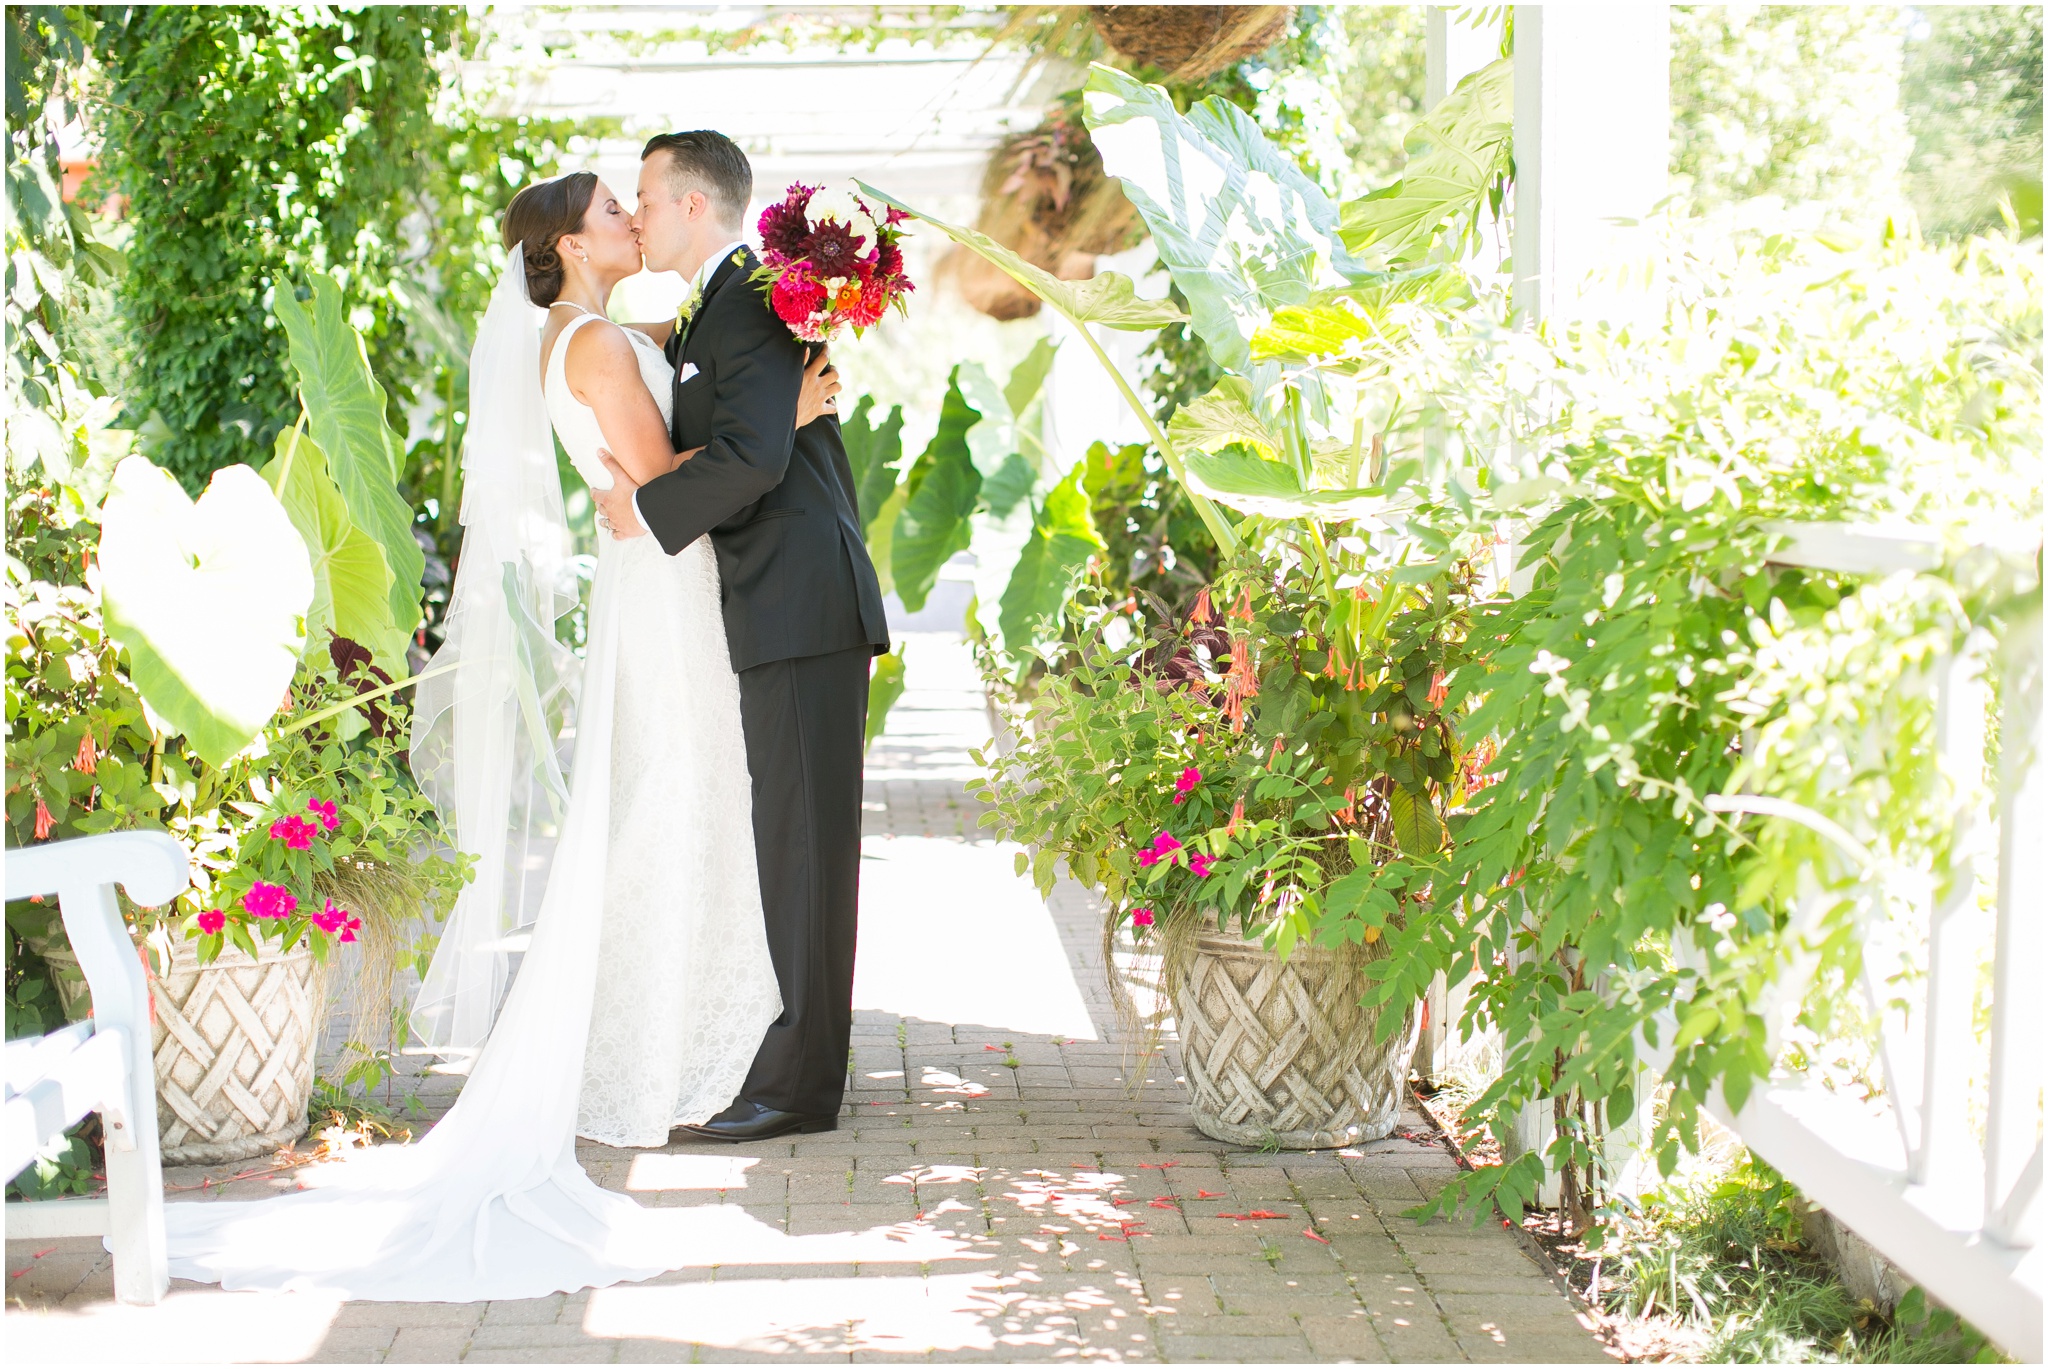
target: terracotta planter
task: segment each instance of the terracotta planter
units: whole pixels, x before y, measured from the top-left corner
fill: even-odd
[[[165,975],[151,964],[152,1048],[158,1090],[160,1137],[165,1164],[211,1164],[268,1154],[306,1133],[325,983],[324,971],[304,943],[287,953],[267,944],[256,959],[229,945],[212,964],[201,967],[191,943],[177,943]]]
[[[1210,930],[1200,936],[1190,957],[1169,969],[1169,986],[1180,1035],[1194,1123],[1204,1134],[1236,1145],[1301,1150],[1355,1145],[1389,1136],[1398,1124],[1417,1032],[1417,1015],[1412,1005],[1390,1040],[1374,1043],[1379,1012],[1357,1005],[1363,985],[1355,962],[1320,948],[1299,944],[1286,962],[1260,944]]]

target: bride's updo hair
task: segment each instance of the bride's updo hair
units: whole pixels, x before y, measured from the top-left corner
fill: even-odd
[[[503,218],[502,241],[508,252],[515,243],[524,243],[524,262],[529,298],[534,305],[546,307],[557,300],[564,282],[564,266],[556,245],[562,236],[580,232],[599,177],[594,172],[573,172],[526,187],[515,195]]]

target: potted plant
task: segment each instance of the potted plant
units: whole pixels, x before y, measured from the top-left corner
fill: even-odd
[[[1420,585],[1358,553],[1339,570],[1347,592],[1333,609],[1316,572],[1297,557],[1242,555],[1182,622],[1130,600],[1092,605],[1077,661],[1042,681],[1014,751],[990,758],[982,794],[1004,835],[1035,848],[1034,875],[1049,890],[1058,861],[1105,896],[1108,938],[1124,933],[1158,954],[1161,988],[1179,1028],[1196,1126],[1233,1144],[1299,1149],[1351,1145],[1385,1136],[1396,1126],[1417,1024],[1414,1007],[1363,1007],[1368,964],[1384,955],[1383,935],[1434,894],[1448,835],[1489,756],[1468,746],[1449,701],[1451,677],[1470,661],[1466,620],[1474,574],[1468,564]]]

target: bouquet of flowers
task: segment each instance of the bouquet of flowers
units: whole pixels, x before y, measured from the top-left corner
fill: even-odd
[[[788,188],[785,199],[765,210],[758,221],[764,263],[752,277],[768,297],[772,308],[800,341],[828,343],[842,326],[851,326],[856,336],[879,321],[892,304],[902,313],[913,286],[904,272],[898,223],[909,216],[892,207],[879,218],[862,200],[855,200],[874,235],[875,247],[863,253],[868,238],[853,231],[853,224],[826,213],[813,220],[808,213],[809,202],[819,187],[796,184]]]

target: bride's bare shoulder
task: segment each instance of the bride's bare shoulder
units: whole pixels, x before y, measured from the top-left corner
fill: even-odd
[[[564,360],[566,373],[572,386],[580,390],[603,382],[606,377],[615,374],[631,377],[637,384],[640,373],[638,357],[624,328],[606,319],[600,319],[590,325],[578,328],[569,336]]]

